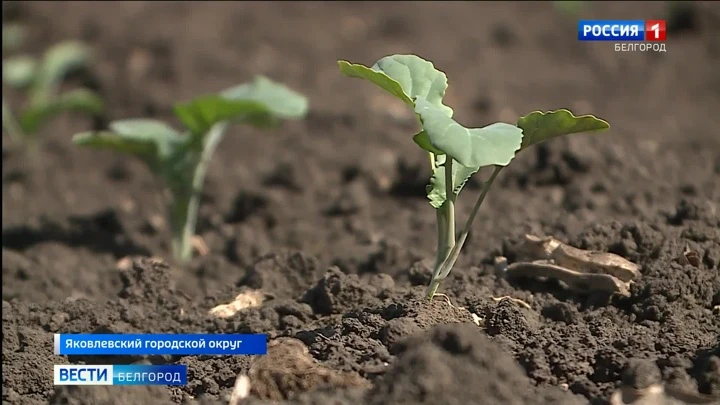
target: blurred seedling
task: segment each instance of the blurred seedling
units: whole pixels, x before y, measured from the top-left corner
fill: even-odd
[[[91,52],[87,46],[77,41],[65,41],[56,44],[47,49],[41,58],[35,58],[23,52],[3,59],[3,84],[22,91],[25,99],[23,107],[13,108],[3,92],[2,109],[2,123],[3,131],[7,132],[14,142],[23,145],[34,144],[39,130],[57,116],[67,112],[77,112],[97,116],[103,112],[103,101],[99,95],[88,89],[78,88],[62,92],[60,88],[64,79],[71,73],[88,68],[91,62]],[[27,34],[20,25],[3,25],[3,54],[19,51]]]
[[[416,144],[428,154],[432,175],[426,192],[431,205],[436,210],[437,228],[437,252],[432,278],[427,290],[427,298],[432,299],[441,283],[451,271],[470,232],[472,224],[481,205],[502,168],[508,165],[517,153],[536,144],[561,135],[608,129],[608,123],[591,115],[576,116],[567,109],[546,112],[536,111],[519,118],[515,124],[503,123],[494,123],[481,128],[466,128],[453,119],[453,110],[442,103],[448,84],[446,75],[435,68],[433,64],[415,55],[392,55],[381,59],[371,67],[350,63],[342,60],[338,62],[341,72],[347,76],[368,80],[405,103],[416,113],[421,129],[413,138]],[[460,192],[471,176],[484,167],[494,167],[492,174],[484,182],[479,196],[460,234],[455,233],[455,203]]]
[[[24,42],[26,38],[26,32],[22,26],[17,24],[4,24],[2,34],[2,48],[3,52],[9,52],[17,50],[21,47]]]
[[[192,258],[192,240],[194,236],[201,194],[208,166],[214,152],[231,124],[247,124],[260,128],[274,127],[284,120],[304,117],[309,106],[305,97],[264,77],[257,77],[254,82],[237,86],[218,93],[199,97],[189,102],[175,104],[174,113],[185,128],[181,133],[165,122],[153,119],[128,119],[111,122],[108,130],[81,133],[74,136],[73,141],[79,145],[93,148],[106,149],[133,155],[142,160],[163,183],[172,239],[171,244],[173,256],[180,262],[186,262]]]
[[[587,1],[578,1],[570,0],[564,1],[553,1],[552,4],[554,9],[559,13],[571,18],[576,18],[580,13],[586,9],[587,5]]]

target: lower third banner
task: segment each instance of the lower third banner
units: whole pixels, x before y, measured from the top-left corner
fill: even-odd
[[[54,365],[54,385],[165,385],[182,386],[187,385],[187,365]]]
[[[54,354],[59,355],[263,355],[267,354],[267,335],[263,334],[54,334]]]

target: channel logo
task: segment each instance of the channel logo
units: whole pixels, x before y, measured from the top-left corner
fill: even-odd
[[[109,365],[91,366],[93,365],[54,365],[54,385],[113,385],[113,367]]]
[[[663,42],[666,40],[666,20],[582,20],[578,22],[578,40],[583,41],[612,41],[616,42],[627,41],[632,41],[636,42],[640,41]]]
[[[154,385],[177,386],[187,385],[187,365],[172,364],[166,365],[54,365],[54,385]]]

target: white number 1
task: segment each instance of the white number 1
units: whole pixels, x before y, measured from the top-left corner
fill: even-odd
[[[656,23],[650,27],[651,31],[653,31],[655,35],[654,39],[659,39],[659,23]]]

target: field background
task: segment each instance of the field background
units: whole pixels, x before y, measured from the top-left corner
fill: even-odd
[[[550,398],[547,403],[606,403],[628,366],[644,358],[645,373],[679,388],[720,396],[719,320],[711,308],[720,304],[720,233],[717,213],[720,194],[720,7],[715,2],[691,3],[694,14],[676,14],[668,33],[667,52],[614,52],[612,43],[577,42],[577,19],[662,19],[667,15],[663,2],[591,4],[577,15],[563,14],[549,2],[3,2],[3,18],[25,23],[32,34],[26,51],[38,53],[60,39],[82,39],[95,48],[96,62],[92,75],[75,79],[100,91],[109,106],[103,123],[65,116],[43,130],[39,158],[30,161],[3,134],[3,403],[112,404],[191,401],[191,397],[222,402],[237,374],[248,370],[250,359],[169,359],[190,364],[195,382],[183,389],[53,388],[50,365],[69,361],[50,356],[53,332],[260,332],[303,339],[316,359],[336,370],[356,372],[375,384],[368,390],[343,389],[301,397],[301,403],[423,403],[525,403]],[[439,301],[430,306],[418,301],[428,277],[425,262],[434,256],[434,215],[423,194],[429,174],[425,157],[410,139],[417,129],[411,112],[368,83],[343,77],[336,68],[338,58],[368,65],[393,53],[415,53],[433,62],[450,77],[446,100],[464,126],[481,126],[497,121],[512,122],[531,111],[570,108],[577,114],[592,113],[611,123],[608,133],[555,140],[523,154],[502,174],[479,215],[470,242],[442,291],[486,320],[484,333],[464,315]],[[141,117],[172,119],[172,104],[251,80],[256,73],[265,75],[309,96],[311,111],[307,119],[267,132],[236,126],[229,131],[209,169],[198,230],[211,251],[184,269],[169,261],[166,228],[155,182],[143,165],[122,155],[80,149],[70,144],[72,134],[115,119]],[[604,300],[570,294],[552,283],[511,285],[491,274],[494,255],[513,256],[512,243],[527,232],[549,234],[580,247],[616,252],[642,265],[644,276],[628,299]],[[233,297],[244,287],[260,288],[276,299],[229,321],[212,320],[206,310]],[[476,181],[463,193],[457,216],[464,221],[479,190]],[[169,267],[138,260],[128,271],[117,264],[142,255],[168,260]],[[700,253],[699,268],[675,262],[687,247]],[[533,306],[529,311],[491,298],[506,295],[521,298]],[[412,335],[418,345],[398,343]]]

